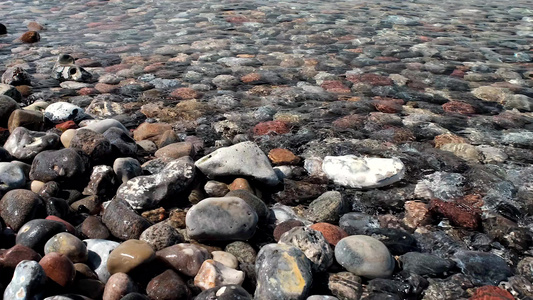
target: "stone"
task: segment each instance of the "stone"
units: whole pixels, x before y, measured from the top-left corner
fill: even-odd
[[[419,226],[429,224],[431,217],[427,204],[417,201],[406,201],[404,205],[405,211],[404,224],[410,228],[414,229]]]
[[[116,176],[113,170],[110,166],[104,165],[93,166],[93,170],[88,184],[83,191],[83,195],[93,195],[100,196],[106,198],[111,198],[115,194],[117,187],[117,181]]]
[[[331,244],[331,245],[336,246],[339,241],[344,238],[348,236],[348,235],[343,229],[338,226],[332,224],[326,223],[316,223],[312,225],[311,224],[310,228],[321,232],[326,240]]]
[[[23,127],[16,127],[11,133],[4,145],[4,148],[14,157],[20,160],[31,160],[39,153],[45,150],[51,150],[59,148],[59,135],[52,133],[48,133],[29,130]]]
[[[447,201],[440,200],[440,199],[435,198],[430,201],[429,210],[431,213],[441,215],[449,219],[453,225],[459,226],[471,229],[476,229],[480,227],[481,221],[481,210],[478,208],[468,206],[463,203],[459,203]]]
[[[451,113],[455,113],[467,115],[473,114],[476,112],[474,107],[470,104],[458,101],[451,101],[442,105],[443,110],[446,112]]]
[[[503,88],[488,86],[481,86],[472,90],[471,92],[475,97],[485,101],[493,102],[497,102],[502,104],[505,103],[505,102],[509,95],[509,91]]]
[[[211,197],[222,197],[226,195],[229,191],[228,185],[225,183],[213,180],[210,180],[205,184],[204,189],[207,195]]]
[[[478,162],[482,159],[482,155],[480,151],[474,146],[469,144],[463,143],[447,143],[440,147],[441,150],[451,152],[458,157],[466,160],[472,162]]]
[[[186,100],[195,99],[199,97],[199,93],[195,90],[191,88],[183,87],[181,88],[176,89],[170,93],[170,96],[180,100]]]
[[[214,287],[228,284],[232,284],[241,285],[244,280],[245,276],[244,272],[233,269],[228,267],[223,264],[212,259],[209,259],[204,261],[197,274],[194,278],[194,285],[198,287],[202,290],[206,290]]]
[[[60,81],[67,81],[84,82],[88,81],[92,79],[92,75],[88,71],[81,67],[77,66],[73,64],[73,59],[71,56],[72,62],[63,63],[59,61],[62,58],[58,58],[58,62],[53,66],[51,77]]]
[[[62,123],[68,121],[73,121],[77,123],[83,119],[87,116],[82,108],[76,105],[66,102],[55,102],[46,107],[44,111],[44,117],[51,122],[55,124]]]
[[[169,247],[176,244],[184,242],[184,237],[175,229],[171,226],[164,223],[159,223],[149,227],[143,232],[138,239],[147,243],[156,251]]]
[[[139,266],[148,263],[155,258],[155,252],[149,244],[143,241],[131,239],[124,242],[114,249],[110,254],[107,261],[107,268],[110,274],[120,273],[127,273]]]
[[[517,270],[520,275],[524,276],[527,280],[532,281],[533,281],[533,257],[528,256],[519,261],[517,265]]]
[[[118,158],[114,161],[113,165],[113,169],[116,175],[120,182],[124,183],[133,178],[142,175],[142,169],[140,164],[138,160],[130,157],[123,158]]]
[[[68,257],[63,254],[55,252],[47,253],[39,262],[45,272],[47,277],[59,285],[63,287],[67,286],[73,282],[76,274],[75,268],[73,264]]]
[[[269,151],[268,156],[272,163],[276,165],[297,165],[300,161],[301,159],[289,150],[287,149],[280,148],[276,148]]]
[[[70,205],[71,209],[75,211],[80,212],[86,213],[91,215],[95,215],[100,213],[103,207],[102,206],[102,201],[99,197],[99,196],[94,195],[90,195],[88,196],[75,201]]]
[[[353,235],[342,239],[337,244],[335,248],[335,257],[338,263],[350,272],[356,275],[372,279],[375,278],[385,278],[390,276],[394,270],[395,264],[394,260],[386,246],[378,240],[369,236],[359,235]]]
[[[303,251],[306,256],[312,264],[312,268],[314,272],[319,272],[326,271],[333,263],[334,252],[324,237],[320,232],[310,228],[302,227],[296,227],[283,234],[279,240],[280,243],[291,245],[296,247]]]
[[[87,264],[97,275],[99,280],[103,282],[103,283],[107,283],[111,275],[107,267],[107,263],[110,254],[114,249],[120,245],[120,244],[114,241],[107,240],[101,239],[87,239],[83,241],[87,245],[88,253],[88,257]]]
[[[141,216],[135,213],[126,202],[122,200],[114,199],[106,207],[102,216],[102,221],[109,230],[111,234],[121,240],[138,239],[143,231],[150,227],[151,223]]]
[[[282,244],[267,244],[261,248],[258,254],[255,266],[255,270],[257,275],[257,284],[254,296],[255,299],[306,299],[310,291],[313,278],[311,264],[303,252],[299,249],[293,246]]]
[[[128,129],[119,121],[114,119],[102,119],[104,120],[100,120],[92,122],[83,127],[84,129],[88,129],[98,133],[104,134],[107,131],[112,128],[116,128],[120,129],[126,133],[127,134],[129,133]]]
[[[15,269],[19,263],[25,260],[28,261],[36,261],[36,262],[40,261],[42,257],[34,250],[28,247],[18,244],[17,244],[12,247],[8,249],[0,249],[0,268],[4,272],[8,272],[8,270],[15,270]]]
[[[8,121],[9,118],[12,112],[18,109],[20,109],[20,107],[16,101],[10,97],[5,95],[0,95],[0,127],[7,127]]]
[[[227,245],[224,250],[228,253],[232,254],[236,257],[242,270],[243,265],[255,264],[257,254],[253,247],[249,244],[245,242],[240,241],[236,241]]]
[[[76,134],[78,132],[74,129],[67,129],[61,134],[60,139],[62,144],[65,148],[69,148],[72,140]]]
[[[254,191],[247,179],[241,178],[236,178],[233,182],[228,185],[228,189],[231,191],[236,190],[246,190],[250,192],[254,193]]]
[[[23,35],[19,37],[19,40],[23,42],[24,43],[34,43],[39,42],[41,38],[39,33],[35,31],[28,31],[23,34]]]
[[[5,25],[0,23],[0,34],[3,35],[7,34],[7,29]]]
[[[231,75],[227,75],[223,74],[221,75],[217,75],[214,79],[213,77],[212,83],[219,89],[225,90],[226,89],[232,89],[239,84],[239,79]]]
[[[477,285],[497,285],[502,281],[503,281],[514,274],[506,262],[500,257],[494,254],[490,253],[474,251],[459,250],[453,255],[453,259],[464,274],[471,278],[472,282]]]
[[[51,220],[43,219],[34,219],[24,224],[19,230],[16,237],[16,243],[27,247],[31,248],[39,253],[44,253],[44,246],[48,240],[58,233],[67,231],[66,225],[61,222]]]
[[[204,261],[212,257],[206,249],[197,245],[185,243],[181,243],[163,249],[156,252],[156,257],[170,266],[175,270],[187,276],[191,277],[195,277]]]
[[[211,253],[214,261],[221,263],[227,267],[233,269],[237,269],[239,263],[236,257],[232,254],[228,252],[222,251],[212,251]]]
[[[278,224],[274,229],[273,235],[274,239],[278,242],[283,234],[287,232],[296,227],[304,226],[305,224],[299,220],[293,219],[289,219]]]
[[[290,129],[288,125],[284,122],[275,120],[276,121],[269,121],[258,123],[258,124],[254,126],[253,131],[254,135],[258,136],[267,135],[276,135],[285,134],[290,132]]]
[[[342,215],[339,221],[339,227],[343,229],[348,235],[365,235],[370,229],[380,227],[377,219],[365,213],[352,212]]]
[[[38,180],[44,182],[52,181],[61,182],[67,182],[78,181],[85,175],[88,170],[88,162],[86,158],[81,155],[74,149],[66,148],[68,149],[54,150],[49,150],[41,152],[34,157],[29,176],[30,180]]]
[[[111,145],[113,152],[117,153],[118,156],[131,157],[136,156],[137,152],[137,145],[135,141],[131,138],[129,134],[125,132],[121,129],[117,127],[111,127],[103,133],[104,137],[108,140]]]
[[[169,269],[153,278],[148,284],[146,288],[146,292],[150,299],[182,299],[186,300],[191,299],[192,294],[188,287],[181,277],[174,271]]]
[[[107,138],[102,134],[86,129],[82,128],[77,130],[75,136],[70,140],[69,148],[82,151],[93,160],[97,162],[101,162],[109,159],[113,154],[111,144]]]
[[[170,158],[175,159],[182,157],[187,157],[185,156],[194,157],[195,155],[194,148],[192,144],[187,142],[179,142],[177,143],[173,143],[165,146],[161,148],[155,152],[155,157],[166,157]]]
[[[47,278],[43,268],[35,261],[24,260],[17,265],[12,280],[6,288],[3,294],[3,299],[42,299]]]
[[[110,233],[106,226],[102,222],[100,218],[95,216],[89,216],[81,223],[81,233],[85,236],[90,239],[107,239],[110,237]]]
[[[168,130],[172,130],[172,125],[165,123],[143,123],[136,128],[133,133],[135,135],[133,136],[136,141],[139,141],[147,139],[156,142],[164,132]]]
[[[248,205],[245,201],[237,197],[224,197],[220,198],[208,198],[201,201],[188,210],[186,217],[187,235],[196,240],[217,241],[242,240],[246,240],[252,237],[255,233],[258,217],[254,209]]]
[[[435,255],[427,253],[410,252],[405,254],[401,255],[399,259],[402,264],[402,269],[408,272],[413,273],[424,276],[435,277],[447,276],[452,269],[455,265],[454,262],[448,259],[441,258]]]
[[[337,191],[328,191],[317,198],[310,203],[308,208],[305,213],[306,218],[312,222],[316,222],[337,223],[340,217],[346,209],[342,197],[341,193]]]
[[[341,300],[360,299],[362,292],[363,288],[361,282],[361,278],[353,273],[347,272],[340,272],[338,273],[330,274],[328,277],[328,287],[332,294]]]
[[[4,162],[0,162],[0,192],[4,193],[12,190],[21,188],[25,186],[26,182],[26,177],[25,173],[22,168],[18,165],[13,163]]]
[[[405,165],[397,158],[358,157],[354,155],[347,155],[345,156],[326,156],[323,162],[322,169],[328,178],[337,184],[353,188],[371,188],[387,186],[402,179],[405,173]]]
[[[44,247],[44,251],[45,255],[53,252],[58,253],[65,255],[68,259],[74,263],[83,263],[87,261],[88,257],[88,251],[86,245],[78,238],[72,234],[67,232],[63,232],[55,235],[47,241]]]
[[[110,276],[105,286],[102,299],[111,300],[119,300],[123,299],[123,297],[132,292],[136,292],[137,288],[135,283],[131,277],[124,273],[119,272],[114,274]]]
[[[43,113],[36,111],[31,111],[20,109],[15,109],[10,115],[8,121],[8,128],[11,133],[18,127],[24,127],[30,130],[35,130],[37,131],[42,129],[44,123],[43,118]]]
[[[24,224],[36,218],[40,218],[44,217],[46,213],[43,201],[37,194],[27,190],[16,189],[8,192],[4,195],[0,201],[0,216],[4,221],[7,226],[11,227],[14,231],[18,231]]]
[[[170,199],[180,192],[186,189],[193,182],[195,175],[195,169],[193,161],[190,157],[183,157],[172,161],[165,166],[162,171],[154,175],[138,176],[131,179],[119,187],[116,195],[116,199],[126,201],[133,209],[146,209],[151,208],[157,205],[162,201],[166,199]]]
[[[240,198],[245,201],[248,205],[254,209],[258,216],[259,222],[266,221],[269,216],[270,211],[265,203],[259,198],[252,193],[246,190],[233,190],[224,195],[227,197],[236,197]]]
[[[195,300],[210,300],[214,299],[225,300],[235,299],[244,300],[252,300],[253,298],[245,289],[238,285],[223,285],[209,289],[202,292],[196,296]]]
[[[407,253],[407,252],[418,251],[417,241],[411,234],[401,229],[395,228],[372,228],[367,231],[366,235],[370,236],[382,242],[389,250],[392,255],[401,255]]]
[[[0,83],[0,96],[5,96],[9,97],[18,103],[20,103],[22,100],[22,96],[20,92],[13,86],[8,84]]]
[[[205,174],[209,177],[213,179],[218,176],[250,176],[259,181],[268,185],[275,185],[280,182],[272,167],[267,157],[255,143],[251,142],[243,142],[229,147],[220,148],[208,155],[203,157],[196,161],[195,165]]]
[[[473,295],[468,299],[471,300],[514,300],[515,298],[512,294],[505,290],[495,286],[490,285],[486,285],[475,289]]]
[[[158,148],[162,148],[169,145],[174,143],[178,143],[180,139],[179,138],[174,131],[175,130],[167,130],[161,134],[159,138],[156,142],[156,144]],[[181,145],[182,147],[187,148],[189,146],[185,145]],[[193,146],[193,151],[195,150]],[[195,156],[193,155],[188,155],[191,156]],[[175,150],[179,150],[181,149],[177,149]],[[181,147],[177,147],[180,148],[182,148]]]

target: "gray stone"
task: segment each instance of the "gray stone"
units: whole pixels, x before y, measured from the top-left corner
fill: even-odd
[[[205,184],[204,189],[207,195],[211,197],[222,197],[226,195],[229,191],[228,185],[225,183],[213,180],[210,180]]]
[[[443,275],[446,276],[449,271],[455,266],[454,262],[448,259],[441,258],[435,255],[424,253],[414,252],[410,252],[400,256],[400,260],[402,263],[402,267],[405,271],[423,276],[426,275],[430,277],[439,277]]]
[[[460,250],[454,254],[453,258],[462,272],[464,274],[471,278],[472,282],[477,285],[497,285],[502,281],[503,281],[514,274],[506,262],[500,257],[491,253]]]
[[[235,87],[235,86],[239,84],[239,80],[235,77],[231,75],[226,75],[222,74],[215,77],[212,81],[212,83],[220,89],[231,89]]]
[[[87,116],[82,108],[67,102],[55,102],[46,107],[44,114],[45,118],[53,123],[57,124],[62,123],[68,121],[73,121],[77,123]]]
[[[18,165],[13,163],[4,162],[0,162],[0,192],[4,193],[11,190],[20,188],[24,187],[26,181],[26,177],[25,173],[22,168]]]
[[[10,97],[5,95],[0,95],[0,127],[7,127],[7,125],[9,117],[14,110],[19,109],[20,109],[20,107],[16,101]]]
[[[118,128],[122,130],[126,133],[130,133],[129,132],[125,126],[120,122],[114,119],[106,119],[102,120],[91,122],[86,126],[82,128],[91,130],[102,134],[112,127]]]
[[[6,84],[14,86],[27,85],[31,85],[31,79],[29,75],[23,68],[15,66],[16,67],[11,67],[6,70],[3,74],[1,78],[1,83]]]
[[[416,196],[425,199],[429,199],[436,198],[444,200],[450,200],[462,196],[464,192],[461,188],[466,181],[466,178],[462,175],[458,173],[436,172],[425,176],[418,182],[415,189]]]
[[[262,247],[258,254],[255,266],[255,270],[257,274],[257,284],[254,296],[255,299],[275,300],[276,299],[306,299],[310,291],[311,285],[313,280],[311,263],[300,249],[289,245],[281,244],[269,244]]]
[[[221,148],[197,160],[195,164],[204,174],[211,178],[219,176],[251,176],[259,181],[269,185],[275,185],[279,183],[278,178],[272,167],[268,158],[262,150],[254,142],[243,142],[232,146]]]
[[[369,229],[379,228],[379,223],[377,219],[367,214],[363,213],[356,212],[352,212],[343,215],[339,221],[339,226],[349,235],[365,235]]]
[[[311,261],[313,270],[315,272],[321,272],[327,270],[333,263],[334,252],[333,251],[324,237],[321,232],[305,227],[295,227],[282,235],[279,241],[279,243],[291,245],[296,247],[303,251],[307,258]]]
[[[143,217],[135,213],[124,200],[114,199],[108,205],[105,209],[102,217],[102,221],[110,231],[112,235],[122,240],[138,239],[143,231],[150,227],[151,223]]]
[[[21,160],[33,159],[37,154],[45,150],[52,150],[58,148],[60,144],[60,137],[56,134],[29,130],[23,127],[16,127],[11,133],[4,145],[4,148],[14,157]]]
[[[142,175],[142,169],[140,164],[137,159],[126,157],[128,158],[117,158],[113,164],[113,169],[120,182],[124,183],[133,178]]]
[[[266,221],[269,216],[270,211],[264,202],[259,198],[250,192],[246,190],[233,190],[226,194],[225,197],[237,197],[243,200],[254,209],[258,216],[260,222]]]
[[[341,193],[337,191],[328,191],[317,198],[310,203],[308,209],[305,213],[306,218],[311,221],[316,223],[321,222],[334,223],[338,222],[340,217],[346,209],[342,197]]]
[[[20,93],[14,86],[2,83],[0,83],[0,96],[2,95],[7,96],[20,103],[22,99],[22,95]]]
[[[255,233],[258,217],[254,209],[248,205],[245,201],[237,197],[223,197],[221,198],[208,198],[201,201],[190,209],[187,213],[186,218],[187,234],[192,238],[197,240],[216,241],[241,240],[246,240],[252,237]]]
[[[135,141],[129,134],[125,132],[121,129],[117,127],[112,127],[108,129],[103,133],[105,138],[109,141],[113,149],[118,150],[118,155],[124,157],[132,157],[136,155],[137,151],[137,145]]]
[[[62,182],[78,180],[84,176],[88,170],[88,160],[77,152],[76,150],[69,148],[54,151],[52,150],[42,152],[36,155],[32,163],[30,174],[30,180],[38,180],[44,182],[53,181]]]
[[[195,174],[195,169],[193,161],[190,157],[183,157],[169,162],[162,171],[155,175],[139,176],[133,178],[121,185],[116,194],[116,198],[120,200],[124,200],[130,204],[133,209],[145,209],[153,207],[159,204],[163,199],[170,199],[178,193],[186,189],[193,181]]]
[[[115,193],[118,186],[116,177],[115,173],[111,167],[106,165],[99,165],[94,167],[91,175],[90,180],[87,186],[83,191],[83,195],[95,195],[105,197],[112,197]]]
[[[43,269],[39,263],[35,261],[23,260],[17,265],[12,279],[3,294],[3,299],[42,299],[47,277]]]
[[[87,265],[97,274],[99,280],[106,283],[111,275],[110,274],[107,268],[107,262],[110,254],[114,249],[120,245],[120,244],[114,241],[107,240],[101,239],[87,239],[83,241],[87,245],[88,255]]]
[[[112,157],[113,151],[110,141],[102,134],[86,129],[81,129],[77,130],[74,136],[70,142],[69,148],[80,150],[87,155],[93,160],[98,162],[102,162],[108,160]]]
[[[184,242],[183,236],[175,229],[171,226],[164,223],[158,223],[151,226],[144,231],[142,233],[139,238],[142,241],[144,241],[150,245],[155,250],[153,251],[158,251],[173,245]]]
[[[44,219],[34,219],[24,224],[19,230],[16,237],[16,243],[33,249],[39,253],[44,253],[44,246],[48,240],[58,233],[67,231],[67,227],[64,223],[52,220]]]

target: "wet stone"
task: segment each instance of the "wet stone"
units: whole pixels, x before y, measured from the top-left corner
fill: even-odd
[[[378,228],[379,226],[377,219],[367,214],[355,212],[353,212],[342,215],[339,221],[339,225],[347,234],[352,235],[366,235],[367,231],[373,228]]]
[[[55,252],[47,253],[39,262],[45,272],[47,277],[59,285],[64,287],[72,283],[76,274],[75,268],[73,264],[68,257],[63,254]]]
[[[109,255],[107,262],[107,268],[110,274],[120,273],[127,273],[139,266],[148,263],[155,258],[155,252],[149,244],[143,241],[130,239],[124,242],[114,249]]]
[[[137,288],[135,283],[131,277],[124,273],[116,273],[110,276],[105,286],[103,294],[103,299],[118,300],[123,299],[123,297],[132,292],[136,292]]]
[[[39,152],[58,148],[59,144],[59,136],[54,133],[46,133],[29,130],[23,127],[16,127],[11,134],[4,145],[4,148],[14,157],[21,160],[33,159]]]
[[[51,150],[38,153],[32,163],[32,167],[30,173],[30,180],[37,180],[45,182],[52,181],[61,182],[79,180],[86,173],[88,166],[87,159],[73,149],[63,149],[55,151]]]
[[[314,272],[319,272],[327,270],[333,263],[334,252],[333,251],[329,244],[320,232],[306,227],[296,227],[283,234],[279,240],[279,243],[295,246],[304,252],[305,256],[309,259],[312,264],[312,268]]]
[[[100,218],[95,216],[88,216],[81,225],[81,233],[85,236],[90,239],[106,239],[110,237],[110,233],[106,226],[102,222]]]
[[[473,251],[461,250],[454,254],[454,259],[463,273],[471,278],[473,283],[477,285],[498,285],[500,281],[502,281],[513,275],[512,270],[504,260],[495,254]]]
[[[348,236],[348,235],[343,229],[338,226],[332,224],[326,223],[316,223],[312,225],[311,224],[310,228],[315,230],[320,231],[325,238],[331,245],[336,246],[339,241],[344,238]]]
[[[24,187],[26,183],[26,176],[24,171],[19,165],[11,163],[5,162],[0,162],[0,192],[7,192],[11,190],[18,189]]]
[[[282,235],[287,232],[296,227],[304,226],[305,224],[299,220],[291,219],[290,220],[284,221],[278,224],[275,228],[273,234],[275,241],[279,241]]]
[[[24,260],[17,265],[13,278],[2,295],[4,299],[29,299],[36,298],[34,299],[42,298],[47,277],[42,267],[37,262]]]
[[[88,255],[88,251],[86,245],[78,238],[71,233],[63,232],[55,235],[47,241],[44,247],[44,253],[48,254],[53,252],[63,254],[74,263],[82,263],[87,261]]]
[[[409,233],[405,231],[400,229],[390,228],[373,228],[368,230],[366,234],[375,238],[382,242],[388,248],[392,255],[400,255],[409,252],[418,250],[416,239]]]
[[[192,244],[181,243],[163,249],[156,252],[156,257],[169,265],[177,271],[191,277],[196,276],[201,266],[204,261],[211,258],[211,256],[205,248]]]
[[[139,238],[143,231],[150,227],[151,225],[149,221],[135,213],[125,201],[116,199],[111,201],[107,207],[106,207],[102,216],[102,221],[109,230],[112,235],[122,240],[136,239]]]
[[[424,276],[425,275],[431,277],[439,277],[448,274],[455,265],[453,261],[446,259],[444,259],[432,254],[415,252],[411,252],[401,255],[399,260],[400,260],[402,264],[402,270]]]
[[[36,219],[28,222],[23,225],[18,231],[16,239],[16,243],[33,249],[39,253],[44,253],[44,246],[48,240],[58,233],[67,231],[67,227],[62,223],[57,221],[42,219]]]
[[[114,241],[107,240],[101,239],[87,239],[83,241],[87,245],[88,253],[88,257],[87,264],[97,275],[99,280],[106,283],[111,275],[107,267],[107,263],[110,254],[114,249],[120,245],[120,244]]]

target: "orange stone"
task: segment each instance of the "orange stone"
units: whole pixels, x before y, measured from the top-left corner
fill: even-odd
[[[515,298],[507,291],[495,286],[483,286],[478,288],[477,288],[474,293],[469,299],[470,300],[515,300]]]
[[[241,77],[241,81],[245,83],[257,82],[258,81],[261,79],[261,75],[257,73],[252,73],[245,75]]]
[[[310,228],[321,232],[328,243],[332,244],[334,246],[343,238],[348,236],[348,235],[343,229],[338,226],[327,223],[317,223],[312,225],[311,224]]]
[[[279,121],[269,121],[265,122],[262,122],[256,125],[253,130],[255,136],[256,135],[279,134],[284,134],[289,132],[290,130],[286,123]]]
[[[33,90],[34,89],[30,86],[26,85],[21,85],[19,86],[15,86],[16,89],[20,92],[23,97],[26,97],[32,94]]]
[[[159,136],[168,130],[172,129],[171,125],[167,123],[143,123],[136,128],[133,133],[134,135],[134,139],[137,141],[148,139],[155,141],[159,140]]]
[[[332,93],[343,94],[347,94],[351,92],[350,88],[344,85],[341,81],[335,80],[325,80],[321,85],[321,87],[327,91]]]
[[[243,178],[236,178],[232,183],[228,185],[228,189],[231,191],[236,190],[246,190],[252,192],[250,193],[254,193],[253,188],[252,188],[247,180]]]
[[[181,88],[179,88],[173,91],[170,95],[172,97],[182,100],[186,100],[195,99],[199,97],[198,92],[193,89],[185,87]]]
[[[27,43],[32,43],[39,42],[40,40],[40,36],[38,32],[34,31],[29,31],[25,33],[19,38],[22,42]]]
[[[445,201],[438,199],[433,199],[430,201],[429,208],[430,212],[434,214],[441,215],[449,220],[451,224],[471,229],[478,229],[481,223],[481,210],[478,208],[464,205],[464,203],[458,203],[450,201]]]
[[[99,92],[102,93],[112,93],[120,88],[116,85],[114,85],[103,83],[97,83],[94,88]]]
[[[55,127],[63,132],[69,129],[74,129],[78,128],[77,124],[74,121],[70,120],[56,125]]]
[[[268,156],[273,163],[277,165],[286,165],[297,164],[300,162],[300,158],[293,153],[289,150],[280,148],[276,148],[271,150],[270,151],[268,155]]]
[[[467,143],[467,140],[459,136],[453,134],[447,133],[446,134],[442,134],[437,136],[435,136],[434,140],[435,148],[439,148],[446,144],[452,143],[457,144],[463,143]]]
[[[45,272],[47,277],[59,285],[64,287],[68,285],[73,282],[76,273],[74,265],[66,255],[56,252],[52,252],[45,255],[39,262]]]
[[[406,201],[404,205],[405,215],[403,221],[407,226],[414,229],[421,225],[428,224],[431,218],[427,205],[424,203],[416,201]]]
[[[442,105],[442,107],[445,112],[463,114],[467,115],[470,114],[474,114],[475,112],[475,108],[471,105],[467,103],[456,101],[451,101]]]

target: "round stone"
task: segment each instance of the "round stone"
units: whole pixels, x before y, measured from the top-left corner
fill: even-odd
[[[4,220],[6,224],[14,230],[18,231],[24,223],[36,218],[44,217],[46,213],[45,207],[42,199],[36,194],[28,190],[16,189],[8,192],[0,199],[0,217]]]
[[[394,270],[395,264],[394,260],[386,246],[383,243],[376,239],[368,236],[360,235],[355,235],[353,236],[349,236],[339,241],[335,248],[335,257],[338,263],[342,265],[347,270],[355,274],[356,275],[368,278],[382,278],[390,276]]]
[[[191,299],[191,292],[181,277],[174,271],[169,269],[155,277],[149,282],[146,288],[146,292],[150,299]]]
[[[134,282],[131,277],[124,273],[117,273],[112,275],[106,283],[103,295],[103,299],[107,299],[112,300],[116,299],[119,300],[122,296],[132,292],[136,292],[137,290],[136,286]]]
[[[201,266],[204,261],[211,258],[211,256],[205,248],[193,244],[181,243],[162,249],[156,253],[157,258],[161,260],[179,272],[188,276],[193,277],[197,274]]]
[[[126,241],[121,244],[110,253],[107,262],[107,268],[111,275],[119,272],[126,273],[143,264],[150,262],[155,256],[155,252],[149,244],[143,241],[131,239]]]
[[[73,121],[78,122],[87,116],[84,111],[81,107],[75,105],[67,102],[56,102],[51,104],[45,109],[44,113],[44,117],[48,120],[55,124],[62,123],[68,121]]]
[[[45,255],[53,252],[60,253],[64,255],[70,259],[74,263],[82,263],[87,261],[88,255],[88,251],[86,246],[80,239],[73,235],[66,232],[55,234],[50,240],[46,242],[44,249]]]
[[[210,253],[213,255],[213,260],[221,263],[225,265],[226,267],[236,269],[238,268],[238,261],[236,257],[232,254],[228,252],[222,251],[214,251]]]
[[[45,272],[47,277],[58,284],[64,287],[72,283],[76,274],[75,268],[73,264],[68,257],[60,253],[52,252],[47,254],[41,259],[39,263],[42,267]]]
[[[45,182],[52,181],[63,182],[68,181],[79,180],[88,170],[88,163],[87,159],[79,154],[76,150],[67,148],[55,151],[52,150],[44,151],[36,155],[33,161],[29,176],[31,180],[37,180]]]
[[[243,200],[254,209],[258,216],[260,222],[265,221],[269,216],[270,212],[267,206],[260,198],[256,196],[251,192],[247,190],[232,190],[227,193],[224,197],[237,197]]]
[[[26,246],[33,249],[39,253],[44,253],[44,246],[47,241],[53,236],[58,233],[67,231],[66,225],[60,222],[51,220],[41,219],[36,219],[28,222],[21,227],[17,234],[16,243]]]
[[[118,158],[114,161],[113,165],[113,169],[118,178],[119,178],[120,182],[124,183],[133,178],[142,175],[142,169],[140,164],[138,160],[133,158],[128,157],[126,158]]]

